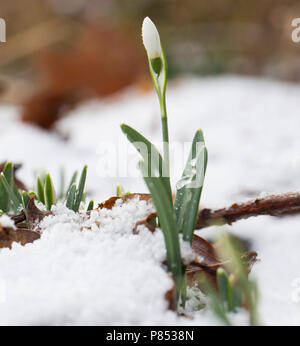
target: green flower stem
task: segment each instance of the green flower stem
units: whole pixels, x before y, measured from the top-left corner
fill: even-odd
[[[170,172],[169,153],[169,143],[168,124],[168,120],[167,116],[166,107],[165,96],[164,96],[160,103],[161,103],[161,115],[162,127],[163,147],[163,154],[164,162],[165,168],[164,166],[166,176],[170,178]]]
[[[160,73],[157,73],[153,67],[153,64],[148,57],[149,66],[153,83],[159,99],[161,115],[162,127],[163,151],[163,172],[165,177],[170,178],[169,145],[168,121],[167,117],[166,100],[166,94],[167,72],[167,63],[163,49],[161,47],[162,56],[158,59],[161,59],[162,64]],[[160,83],[161,79],[162,76],[162,83]]]
[[[169,159],[170,161],[169,148],[169,143],[168,122],[166,104],[166,94],[167,72],[167,63],[163,49],[162,48],[163,70],[164,76],[163,83],[159,97],[160,103],[161,116],[162,126],[163,148],[164,156],[163,154],[164,159],[164,163],[166,171],[167,177],[170,178],[170,164]]]

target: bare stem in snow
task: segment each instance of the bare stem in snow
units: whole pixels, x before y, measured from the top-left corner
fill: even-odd
[[[253,216],[265,215],[276,216],[280,216],[297,213],[300,213],[300,192],[295,193],[288,193],[276,195],[272,195],[265,197],[252,200],[239,204],[235,203],[228,208],[224,208],[216,210],[208,209],[203,209],[199,211],[196,225],[196,229],[200,229],[214,225],[223,225],[227,224],[231,225],[232,223],[242,219],[246,219]]]

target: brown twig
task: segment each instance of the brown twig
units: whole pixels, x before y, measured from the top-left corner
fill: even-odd
[[[199,211],[196,227],[196,229],[201,229],[209,226],[216,225],[232,224],[232,223],[242,219],[246,219],[253,216],[265,215],[278,216],[282,216],[296,213],[300,213],[300,193],[289,193],[277,195],[272,195],[238,204],[234,204],[227,208],[215,210],[207,209],[203,209]]]

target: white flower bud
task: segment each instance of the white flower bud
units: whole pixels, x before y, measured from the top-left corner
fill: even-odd
[[[146,49],[149,59],[152,59],[157,58],[162,56],[162,54],[160,38],[158,31],[155,25],[151,20],[149,17],[146,17],[143,22],[142,29],[142,33],[143,43]]]

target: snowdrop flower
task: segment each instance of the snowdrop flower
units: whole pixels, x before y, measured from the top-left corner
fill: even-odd
[[[147,52],[148,58],[152,68],[154,72],[158,75],[160,74],[162,67],[163,55],[161,46],[160,37],[157,29],[155,25],[148,16],[143,21],[142,29],[142,33],[143,43]]]
[[[161,48],[160,37],[157,29],[155,25],[151,20],[149,17],[146,17],[143,22],[142,29],[142,33],[143,43],[146,49],[149,58],[151,59],[159,57],[161,57]]]
[[[167,121],[166,98],[167,69],[167,64],[164,52],[161,43],[159,33],[155,25],[148,16],[143,20],[142,29],[142,35],[143,43],[145,47],[147,53],[150,71],[151,75],[154,85],[156,91],[159,99],[161,111],[162,127],[164,147],[164,160],[163,160],[166,176],[169,176],[169,141]]]

